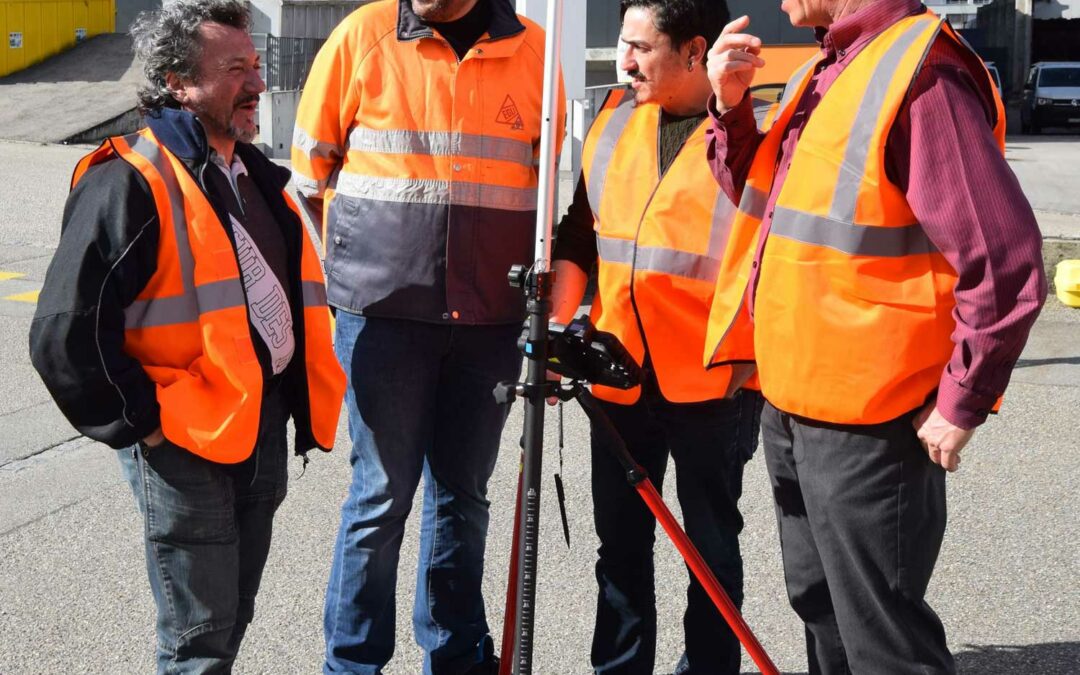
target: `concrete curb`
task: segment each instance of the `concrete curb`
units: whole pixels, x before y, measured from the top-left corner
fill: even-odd
[[[1057,264],[1064,260],[1080,259],[1080,239],[1057,237],[1045,237],[1043,241],[1043,249],[1044,267],[1050,288],[1050,293],[1054,294],[1053,281]]]

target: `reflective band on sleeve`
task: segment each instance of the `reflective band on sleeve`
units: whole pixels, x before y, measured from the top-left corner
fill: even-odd
[[[155,327],[197,322],[201,314],[219,310],[245,306],[245,296],[238,278],[209,283],[196,288],[195,293],[136,301],[125,309],[125,321],[127,328],[132,329]]]
[[[338,194],[365,199],[390,202],[441,205],[468,206],[514,211],[534,211],[536,207],[537,188],[516,188],[479,183],[418,179],[392,178],[380,178],[343,172],[338,175],[336,189]]]
[[[294,130],[292,143],[293,147],[299,150],[310,159],[331,159],[337,157],[341,157],[344,153],[341,147],[335,144],[319,140],[313,137],[305,130],[297,125]]]
[[[407,130],[379,130],[355,127],[350,133],[348,151],[394,154],[409,154],[435,156],[456,156],[508,162],[528,167],[534,166],[533,148],[530,143],[508,138],[451,132],[413,131]]]
[[[602,237],[597,236],[599,258],[604,262],[631,265],[635,271],[652,271],[690,279],[708,282],[716,281],[720,260],[708,256],[670,249],[655,247],[635,247],[633,240]]]
[[[316,180],[306,176],[294,169],[292,175],[293,182],[299,194],[305,197],[312,197],[322,194],[326,187],[325,183]]]
[[[635,109],[633,96],[624,94],[622,99],[613,111],[596,144],[588,183],[586,187],[590,205],[595,219],[599,221],[599,210],[602,203],[604,188],[606,182],[608,169],[619,139]]]
[[[327,306],[327,298],[325,286],[322,282],[312,281],[302,281],[303,306],[308,307],[316,307]]]
[[[882,257],[898,257],[936,252],[936,249],[927,237],[921,226],[917,224],[899,227],[885,227],[863,226],[838,221],[808,213],[777,207],[769,236],[778,236],[808,244],[826,247],[851,255]]]

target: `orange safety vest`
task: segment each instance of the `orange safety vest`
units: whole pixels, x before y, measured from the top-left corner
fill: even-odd
[[[398,282],[411,256],[435,251],[446,260],[448,314],[443,319],[468,323],[516,322],[524,315],[520,295],[504,282],[511,264],[533,261],[543,85],[544,30],[520,16],[521,31],[495,38],[485,33],[461,60],[437,32],[425,36],[401,35],[399,0],[386,0],[364,5],[343,19],[316,58],[306,84],[307,93],[298,106],[291,163],[298,191],[307,198],[323,198],[327,274],[331,305],[359,312],[371,307],[400,316],[404,308],[393,302],[416,291]],[[460,305],[471,294],[479,295],[485,309]],[[404,246],[398,232],[418,239],[414,246]],[[559,95],[558,120],[563,120],[565,96]]]
[[[726,396],[733,375],[730,365],[704,370],[697,354],[704,345],[706,324],[717,268],[726,243],[735,207],[701,163],[705,153],[707,120],[689,137],[666,172],[660,175],[657,143],[661,110],[657,104],[636,105],[626,90],[614,90],[604,104],[587,136],[582,153],[583,173],[594,218],[599,258],[597,295],[592,306],[592,318],[597,327],[618,337],[638,364],[642,365],[647,348],[662,396],[674,403],[697,402]],[[733,356],[741,348],[747,361],[751,359],[750,322],[747,317],[727,341]],[[640,387],[625,391],[594,385],[595,396],[619,404],[633,404],[640,396]]]
[[[903,19],[880,34],[858,54],[824,95],[800,136],[789,171],[776,202],[754,299],[755,349],[763,394],[774,406],[789,413],[832,423],[873,424],[893,419],[921,405],[936,388],[952,352],[955,271],[925,235],[900,189],[887,179],[884,151],[889,131],[934,40],[942,33],[968,49],[948,24],[930,12]],[[790,81],[776,122],[757,150],[742,197],[732,237],[740,246],[730,246],[718,276],[705,356],[706,364],[713,361],[718,338],[741,308],[784,133],[820,56],[807,63]],[[995,136],[1004,151],[1004,110],[999,98]]]
[[[78,163],[72,181],[73,188],[90,167],[115,156],[130,164],[148,183],[156,205],[160,233],[156,271],[136,299],[125,311],[125,351],[138,361],[156,386],[163,435],[171,442],[209,460],[220,463],[238,463],[250,456],[257,440],[262,400],[263,374],[254,349],[246,299],[236,253],[224,226],[187,167],[155,138],[149,128],[127,136],[110,138]],[[317,252],[304,232],[300,267],[304,311],[302,320],[296,320],[298,348],[302,344],[312,436],[322,449],[332,448],[345,387],[345,376],[334,356],[322,273]],[[297,216],[297,227],[302,227],[298,210],[286,193],[286,202]]]

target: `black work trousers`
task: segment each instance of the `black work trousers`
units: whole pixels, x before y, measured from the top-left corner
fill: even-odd
[[[677,404],[664,400],[653,380],[649,379],[637,404],[621,405],[599,401],[633,458],[647,471],[656,489],[662,492],[669,456],[675,465],[677,493],[687,534],[737,608],[743,597],[743,570],[738,538],[744,523],[738,508],[744,465],[756,450],[763,400],[757,391],[739,391],[733,399]],[[592,489],[596,530],[600,543],[596,568],[598,587],[597,614],[591,654],[594,673],[608,675],[650,675],[654,672],[657,628],[653,553],[656,519],[625,475],[609,446],[619,442],[595,424],[592,429]],[[696,578],[690,575],[686,589],[687,607],[684,618],[685,652],[677,671],[681,675],[738,675],[741,645]]]
[[[912,426],[913,412],[886,423],[871,425],[835,425],[789,415],[767,403],[762,415],[763,445],[775,501],[787,590],[791,606],[804,622],[810,674],[955,673],[954,661],[946,645],[944,627],[924,598],[941,545],[946,523],[945,471],[930,461]]]

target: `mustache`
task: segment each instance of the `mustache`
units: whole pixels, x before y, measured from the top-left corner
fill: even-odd
[[[237,98],[234,103],[234,107],[238,108],[252,102],[258,102],[259,98],[258,95],[249,94]]]
[[[642,81],[646,81],[646,78],[641,74],[640,70],[636,69],[628,72],[627,71],[627,75],[634,80]]]

